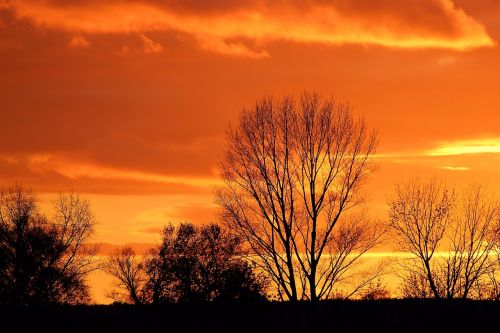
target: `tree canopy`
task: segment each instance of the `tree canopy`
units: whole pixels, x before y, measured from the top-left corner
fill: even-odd
[[[89,202],[83,200],[73,193],[61,195],[54,201],[53,216],[47,216],[40,213],[35,197],[31,191],[18,185],[2,191],[0,195],[0,303],[26,305],[64,303],[73,304],[88,302],[90,298],[85,278],[86,274],[95,268],[92,258],[93,250],[84,244],[92,234],[95,222]]]

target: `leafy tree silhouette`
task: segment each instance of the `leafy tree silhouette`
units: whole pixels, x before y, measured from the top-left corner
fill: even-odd
[[[171,225],[164,228],[162,243],[157,247],[153,249],[141,259],[136,256],[131,248],[124,248],[110,257],[106,270],[115,277],[117,287],[121,292],[115,290],[109,295],[116,300],[138,304],[191,303],[206,302],[225,302],[237,300],[252,301],[265,299],[265,293],[267,281],[264,275],[255,272],[250,261],[246,259],[246,253],[243,248],[241,239],[228,231],[215,224],[198,227],[190,223],[182,223],[177,228]]]
[[[75,194],[60,195],[54,203],[54,216],[50,219],[39,212],[34,195],[28,190],[18,185],[2,191],[0,195],[0,303],[6,304],[27,305],[62,303],[76,304],[90,301],[88,289],[84,279],[86,274],[95,268],[92,256],[96,250],[85,246],[85,242],[92,234],[94,223],[94,218],[88,202],[82,200]]]

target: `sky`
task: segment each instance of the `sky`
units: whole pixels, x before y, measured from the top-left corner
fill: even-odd
[[[229,123],[235,123],[239,112],[265,95],[280,96],[314,90],[351,106],[357,115],[364,117],[369,127],[377,130],[380,142],[377,152],[378,170],[365,185],[368,207],[374,216],[385,217],[387,197],[397,183],[412,177],[439,177],[458,188],[470,182],[487,183],[491,191],[500,191],[500,0],[331,0],[233,0],[198,1],[194,0],[105,0],[0,0],[0,187],[19,182],[34,189],[43,205],[48,205],[57,192],[74,190],[91,201],[98,221],[94,241],[118,244],[156,242],[164,224],[186,221],[197,223],[216,222],[217,211],[212,190],[219,184],[218,161],[224,147],[224,133]]]

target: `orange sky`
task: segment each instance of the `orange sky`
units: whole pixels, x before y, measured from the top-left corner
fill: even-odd
[[[0,0],[0,185],[7,186],[17,181],[32,187],[46,204],[56,191],[76,190],[92,201],[99,223],[95,240],[114,243],[155,242],[162,224],[185,220],[201,223],[213,220],[215,209],[212,188],[217,182],[217,160],[223,146],[223,131],[241,109],[266,94],[280,95],[314,89],[348,103],[379,131],[378,170],[366,187],[373,215],[384,216],[386,198],[395,183],[412,176],[442,175],[449,184],[461,185],[471,181],[484,182],[500,193],[500,29],[500,0],[344,0],[254,1],[142,0],[128,1],[106,0]]]

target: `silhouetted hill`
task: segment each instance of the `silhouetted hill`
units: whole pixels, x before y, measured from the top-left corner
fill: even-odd
[[[30,328],[35,328],[34,332],[88,331],[129,332],[250,332],[254,333],[269,332],[334,332],[340,330],[354,332],[462,332],[468,330],[472,332],[497,332],[499,327],[500,302],[473,301],[461,302],[409,300],[385,300],[383,301],[327,301],[316,304],[304,303],[292,304],[288,303],[222,304],[171,305],[158,307],[146,306],[137,307],[125,305],[30,308],[0,308],[2,327],[13,327],[22,332]]]

